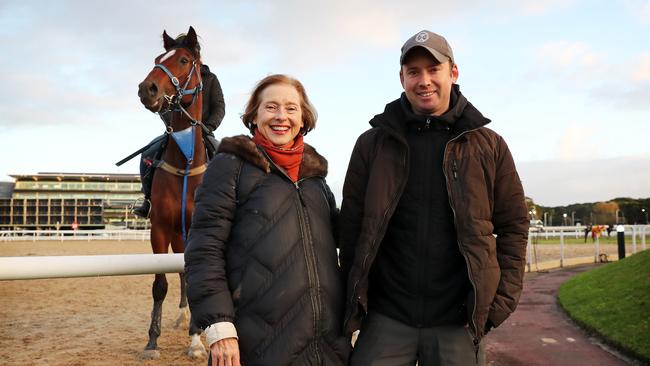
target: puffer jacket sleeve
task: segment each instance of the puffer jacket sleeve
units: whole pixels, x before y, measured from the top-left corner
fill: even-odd
[[[203,103],[207,103],[207,108],[203,108],[209,113],[204,113],[202,122],[212,131],[215,131],[220,125],[225,115],[225,105],[222,88],[218,79],[214,73],[210,72],[210,82],[207,86],[210,90],[203,95],[209,95],[209,100],[203,100]]]
[[[329,206],[330,210],[330,216],[332,228],[332,231],[336,236],[338,232],[340,211],[336,204],[336,199],[330,188],[328,184],[323,179],[323,190]],[[338,240],[336,240],[336,244],[337,248],[341,248]]]
[[[354,258],[357,243],[360,235],[365,203],[365,195],[368,178],[368,151],[367,134],[362,134],[358,139],[353,150],[348,167],[343,188],[343,196],[339,221],[339,231],[340,261],[343,272],[346,278],[351,268]]]
[[[229,154],[220,153],[211,162],[204,177],[203,182],[196,192],[195,199],[195,206],[185,254],[185,270],[188,300],[193,319],[198,326],[203,329],[214,323],[225,321],[234,322],[234,311],[232,297],[228,285],[226,274],[226,247],[236,209],[236,188],[238,172],[241,166],[241,160]]]
[[[503,138],[498,137],[496,164],[496,178],[494,192],[494,203],[493,218],[494,232],[497,236],[496,241],[497,258],[501,271],[501,275],[496,295],[490,307],[488,318],[492,326],[498,326],[514,311],[518,303],[523,287],[523,280],[525,265],[525,257],[528,234],[529,224],[523,188],[511,154]]]

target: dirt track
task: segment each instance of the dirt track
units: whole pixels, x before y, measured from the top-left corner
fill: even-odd
[[[141,361],[140,354],[146,343],[151,305],[151,286],[153,275],[88,278],[8,281],[0,281],[0,365],[206,365],[206,360],[191,360],[184,354],[189,342],[186,326],[175,330],[173,325],[177,316],[179,297],[179,280],[177,275],[168,275],[169,291],[163,309],[162,335],[159,340],[161,359]],[[68,242],[24,242],[10,243],[0,242],[0,256],[113,254],[150,253],[149,242]],[[565,257],[593,256],[593,245],[566,245]],[[536,251],[540,261],[559,258],[559,245],[538,245]],[[601,252],[616,254],[616,245],[601,245]]]
[[[141,361],[139,357],[146,343],[152,303],[151,296],[152,275],[87,278],[8,281],[0,281],[0,365],[205,365],[207,360],[193,361],[184,354],[189,342],[187,327],[173,328],[177,316],[179,299],[179,280],[177,275],[168,275],[169,289],[163,308],[162,334],[158,342],[161,353],[161,359]],[[149,242],[127,242],[115,243],[83,242],[40,242],[0,243],[0,256],[150,253]]]

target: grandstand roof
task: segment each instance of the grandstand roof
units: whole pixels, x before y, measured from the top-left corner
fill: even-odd
[[[37,181],[94,181],[98,182],[117,181],[139,181],[140,177],[139,174],[111,173],[78,173],[56,172],[40,172],[36,174],[23,174],[19,175],[13,174],[8,175],[18,181],[30,180]]]

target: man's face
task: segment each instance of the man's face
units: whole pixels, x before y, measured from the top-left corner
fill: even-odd
[[[452,84],[455,83],[458,77],[458,69],[456,65],[451,66],[450,62],[439,63],[429,52],[419,47],[409,52],[400,71],[400,80],[406,95],[413,108],[413,112],[417,114],[438,116],[443,114],[448,110],[450,102],[450,97]]]

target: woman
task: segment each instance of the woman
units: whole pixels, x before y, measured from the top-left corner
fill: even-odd
[[[342,335],[342,318],[344,302],[343,282],[338,263],[332,223],[337,213],[333,196],[324,179],[327,173],[327,161],[310,146],[303,143],[303,137],[315,127],[316,114],[300,82],[284,75],[271,75],[260,81],[253,91],[241,119],[254,137],[239,136],[223,139],[217,155],[210,164],[201,187],[197,190],[195,211],[185,254],[185,269],[190,307],[195,324],[206,330],[206,337],[211,349],[211,365],[290,365],[345,365],[351,345]]]

